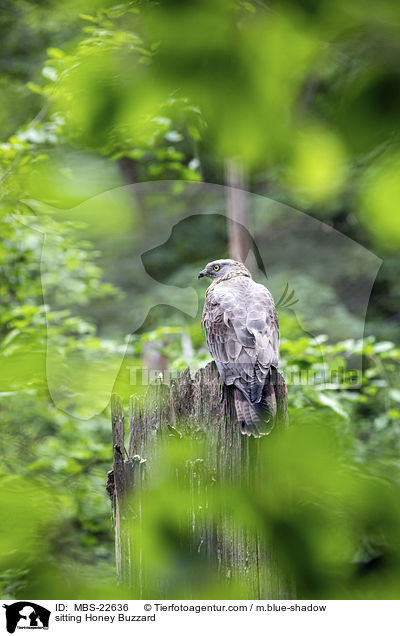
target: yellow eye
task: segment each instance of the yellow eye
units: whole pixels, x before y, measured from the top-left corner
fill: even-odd
[[[220,268],[220,266],[218,265],[216,265],[212,268],[216,271],[218,271]]]

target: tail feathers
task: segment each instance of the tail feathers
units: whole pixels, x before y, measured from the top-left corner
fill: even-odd
[[[239,389],[235,386],[234,395],[234,399],[236,412],[242,434],[257,437],[268,435],[274,427],[277,407],[276,406],[276,400],[273,382],[267,377],[263,390],[262,398],[259,403],[250,403]]]
[[[274,384],[270,374],[267,378],[263,389],[262,396],[260,402],[253,404],[254,409],[260,418],[269,418],[274,419],[276,415],[277,409],[276,399],[275,392]]]

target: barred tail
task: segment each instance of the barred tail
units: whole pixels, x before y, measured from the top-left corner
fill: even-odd
[[[274,386],[270,373],[266,379],[261,400],[258,404],[249,402],[240,390],[234,386],[234,400],[236,413],[242,434],[257,437],[270,434],[274,426],[277,407]]]

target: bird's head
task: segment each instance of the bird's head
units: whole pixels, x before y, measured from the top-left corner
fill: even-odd
[[[219,280],[225,280],[237,276],[244,276],[251,277],[250,273],[243,263],[230,259],[220,259],[208,263],[204,269],[198,273],[198,278],[207,277],[214,281]]]

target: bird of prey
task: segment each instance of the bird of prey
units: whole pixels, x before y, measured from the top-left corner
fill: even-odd
[[[274,386],[279,358],[279,330],[277,314],[272,295],[263,285],[254,282],[248,269],[240,262],[229,259],[211,261],[198,275],[198,278],[207,277],[212,281],[206,292],[202,321],[208,348],[215,361],[222,381],[227,385],[233,385],[236,414],[243,434],[256,437],[267,434],[273,429],[276,412],[276,400]]]

